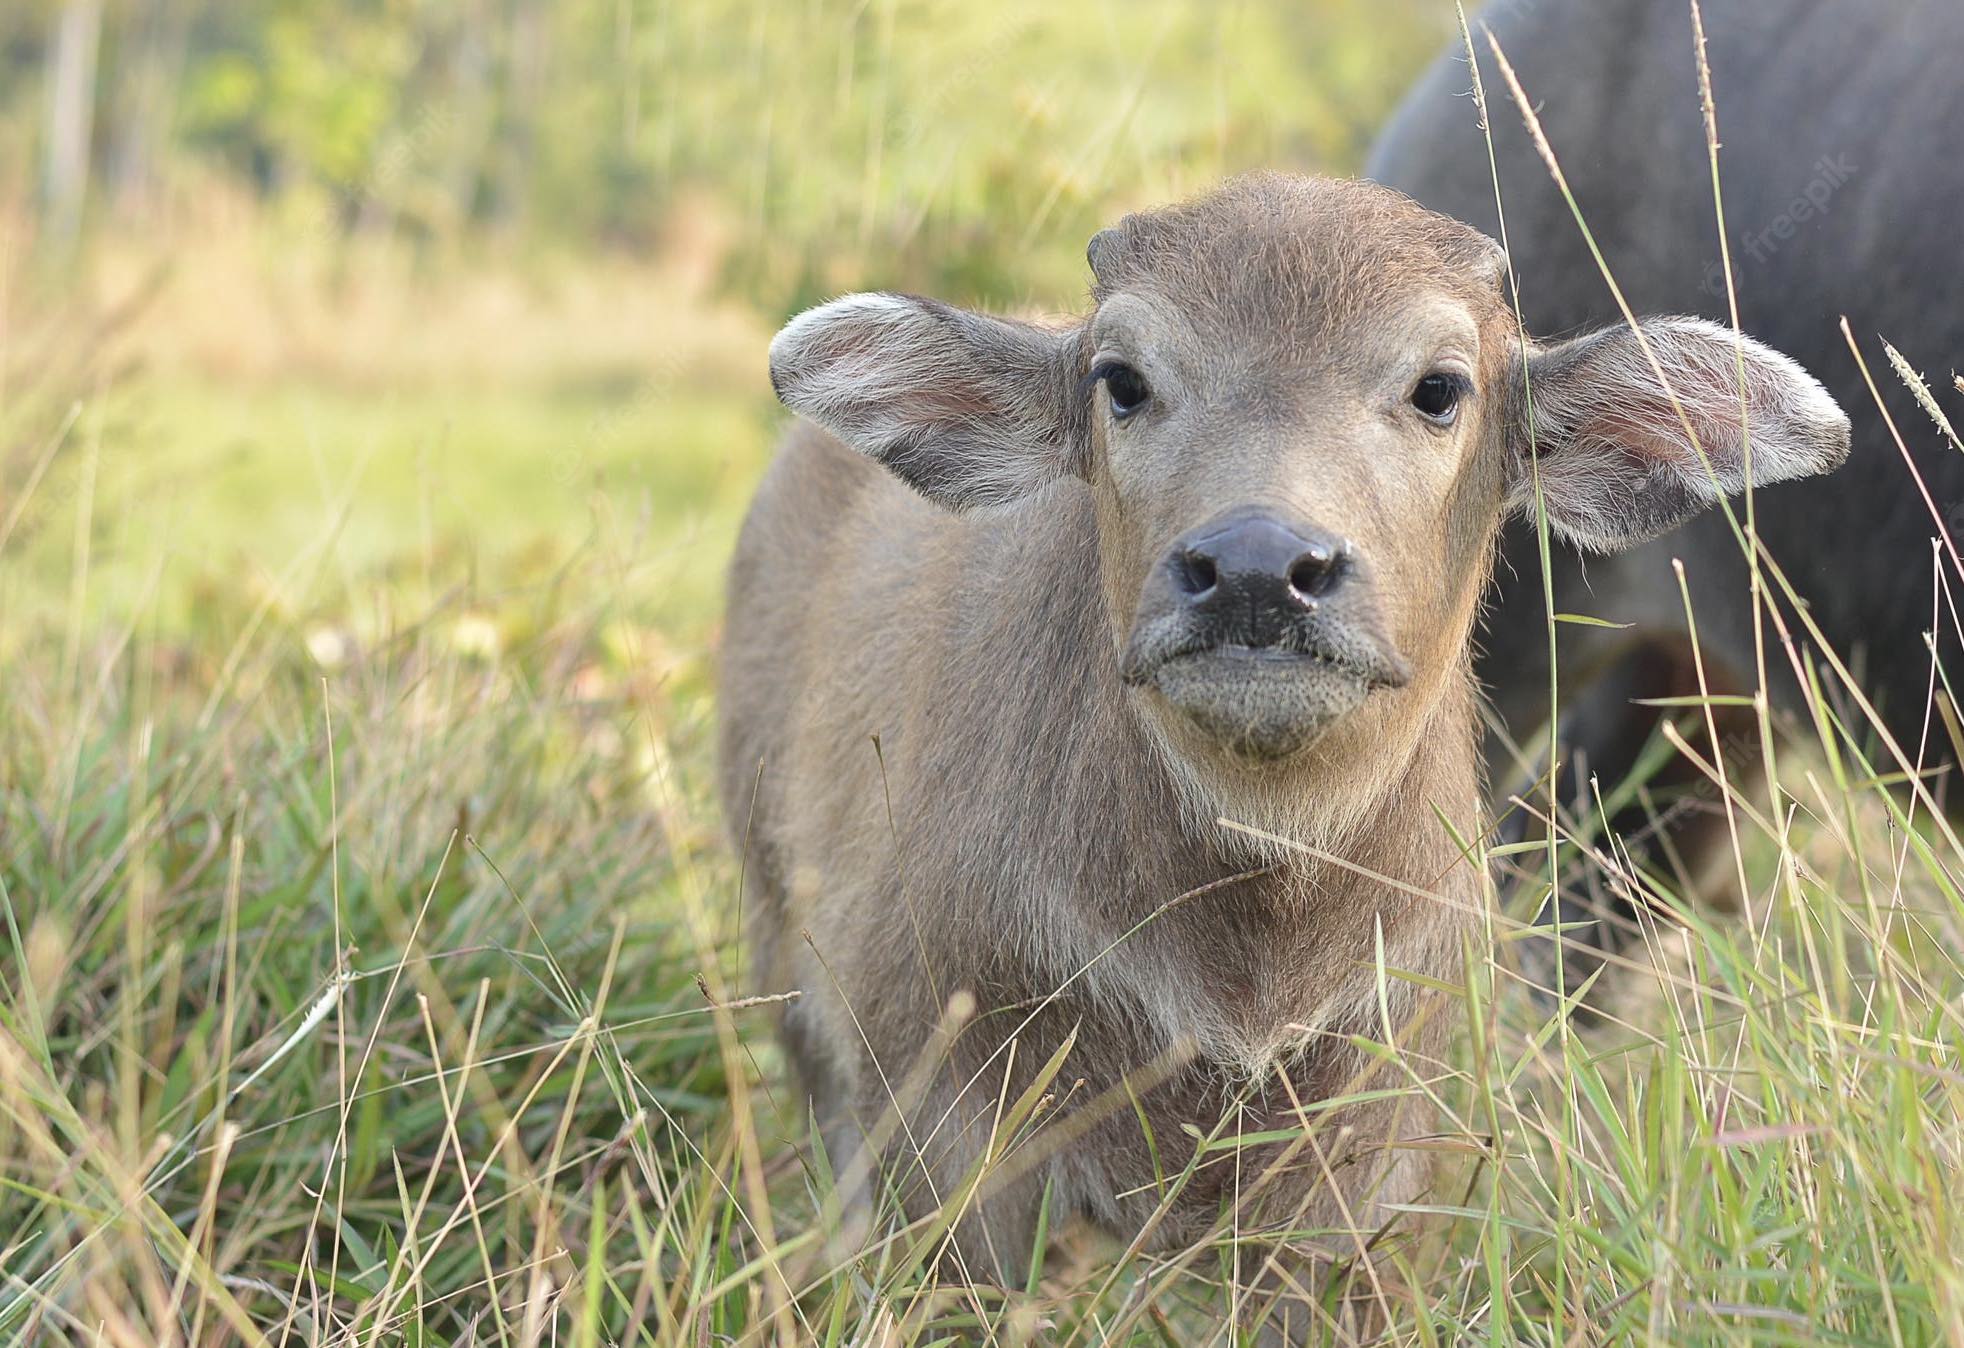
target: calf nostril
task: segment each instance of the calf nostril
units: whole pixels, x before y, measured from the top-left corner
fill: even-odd
[[[1211,592],[1217,584],[1218,576],[1217,566],[1213,559],[1205,554],[1196,552],[1181,552],[1178,556],[1174,572],[1175,578],[1188,596],[1198,599]]]
[[[1334,587],[1340,579],[1346,558],[1342,551],[1316,547],[1300,555],[1288,571],[1291,587],[1306,598],[1320,597]]]

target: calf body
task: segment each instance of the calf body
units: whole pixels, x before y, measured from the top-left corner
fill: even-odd
[[[1231,831],[1196,827],[1191,805],[1131,707],[1105,625],[1092,511],[1084,490],[1058,485],[1014,514],[952,518],[822,432],[795,431],[760,491],[733,573],[726,692],[725,798],[753,869],[750,954],[763,987],[802,990],[784,1025],[835,1158],[850,1156],[912,1074],[957,992],[971,993],[982,1011],[955,1040],[913,1117],[938,1136],[921,1138],[935,1195],[947,1199],[980,1154],[1001,1098],[1016,1098],[1069,1032],[1079,1036],[1057,1091],[1082,1078],[1073,1103],[1093,1132],[994,1200],[965,1228],[971,1272],[1011,1276],[1028,1254],[1044,1180],[1056,1180],[1054,1203],[1136,1231],[1158,1203],[1151,1147],[1118,1084],[1128,1069],[1167,1079],[1144,1095],[1164,1166],[1176,1174],[1191,1143],[1180,1125],[1212,1126],[1251,1076],[1279,1062],[1306,1103],[1337,1092],[1364,1063],[1339,1036],[1381,1037],[1372,996],[1374,931],[1382,923],[1393,968],[1451,969],[1479,893],[1429,809],[1471,825],[1477,816],[1470,720],[1458,689],[1436,709],[1436,737],[1382,782],[1331,781],[1329,790],[1365,789],[1386,818],[1349,860],[1438,897],[1419,899],[1330,865],[1270,860]],[[1211,1167],[1160,1239],[1183,1241],[1212,1219],[1234,1166]],[[1282,1127],[1297,1116],[1279,1081],[1253,1099],[1239,1131]],[[927,1188],[904,1137],[895,1142],[897,1179]],[[1406,1200],[1415,1177],[1402,1167],[1382,1196]],[[1390,1120],[1346,1120],[1381,1141]],[[1437,1047],[1446,1020],[1435,1016],[1419,1047]],[[1296,1205],[1307,1179],[1271,1201]],[[1317,1224],[1341,1220],[1323,1204]]]
[[[722,787],[732,835],[745,854],[749,957],[762,990],[798,990],[783,1031],[836,1167],[875,1157],[910,1214],[958,1209],[952,1245],[967,1275],[1016,1279],[1030,1254],[1040,1203],[1161,1244],[1193,1240],[1234,1205],[1239,1225],[1325,1233],[1345,1253],[1424,1184],[1404,1085],[1429,1071],[1451,1029],[1450,1002],[1421,991],[1425,979],[1456,982],[1481,921],[1483,884],[1453,840],[1479,834],[1479,784],[1468,642],[1499,520],[1523,500],[1531,453],[1564,485],[1561,520],[1600,547],[1664,528],[1726,486],[1689,476],[1677,418],[1630,356],[1641,343],[1627,330],[1524,348],[1500,294],[1497,249],[1475,231],[1371,185],[1262,176],[1185,206],[1133,217],[1092,241],[1095,312],[1052,328],[1005,322],[902,296],[850,296],[800,317],[773,344],[772,379],[785,403],[817,422],[793,430],[758,493],[732,568],[724,654]],[[1748,342],[1758,472],[1777,477],[1832,467],[1845,451],[1845,421],[1798,367]],[[1722,479],[1738,462],[1734,338],[1665,319],[1651,326]],[[1007,1157],[992,1125],[1069,1041],[1052,1108]],[[1171,1190],[1202,1132],[1291,1133],[1291,1139],[1214,1154]],[[1529,447],[1519,391],[1528,370],[1561,431]],[[1362,1042],[1399,1044],[1406,1057],[1389,1067]]]

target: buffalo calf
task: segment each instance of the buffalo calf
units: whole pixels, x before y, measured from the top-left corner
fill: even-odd
[[[1743,420],[1758,482],[1825,472],[1847,453],[1848,423],[1827,393],[1789,358],[1707,322],[1667,316],[1546,345],[1522,342],[1489,237],[1364,182],[1257,175],[1187,204],[1130,216],[1091,240],[1092,311],[1056,327],[999,319],[900,294],[847,295],[794,318],[771,345],[771,382],[799,416],[749,511],[731,572],[722,689],[722,793],[746,871],[747,966],[769,992],[798,991],[782,1030],[834,1166],[918,1216],[947,1203],[962,1273],[1020,1280],[1043,1205],[1163,1247],[1196,1239],[1234,1202],[1241,1228],[1368,1232],[1425,1184],[1405,1069],[1377,1070],[1359,1040],[1400,1043],[1412,1072],[1427,1073],[1450,1032],[1450,1004],[1424,988],[1457,981],[1480,928],[1485,886],[1454,840],[1480,834],[1481,788],[1469,643],[1501,520],[1543,498],[1553,527],[1582,547],[1607,551],[1649,539],[1744,484]],[[1013,1144],[995,1126],[1068,1041],[1052,1104]],[[1196,1140],[1221,1130],[1268,1139],[1211,1154],[1177,1187]]]

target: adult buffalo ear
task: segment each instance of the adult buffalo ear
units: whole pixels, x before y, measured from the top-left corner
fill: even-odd
[[[1550,526],[1580,548],[1609,553],[1650,540],[1746,485],[1749,440],[1752,482],[1756,486],[1832,471],[1848,457],[1850,422],[1827,390],[1790,357],[1724,327],[1689,317],[1646,319],[1640,325],[1656,367],[1628,325],[1530,350],[1526,375],[1533,416],[1514,416],[1511,505],[1532,514],[1536,479],[1527,462],[1532,453]],[[1658,379],[1659,368],[1677,400],[1676,407]]]
[[[770,377],[781,402],[882,464],[929,499],[954,510],[1007,503],[1075,470],[1083,431],[1076,397],[1077,330],[1061,331],[988,317],[917,297],[875,293],[845,296],[798,315],[779,332],[770,348]]]

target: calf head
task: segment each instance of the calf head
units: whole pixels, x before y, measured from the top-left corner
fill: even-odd
[[[1787,357],[1694,318],[1660,318],[1545,345],[1523,341],[1503,292],[1500,248],[1479,232],[1369,183],[1257,175],[1182,206],[1130,216],[1090,241],[1094,311],[1075,327],[1035,327],[895,294],[850,295],[800,315],[772,343],[771,376],[779,397],[950,510],[1021,509],[1066,478],[1092,493],[1113,656],[1146,721],[1178,765],[1213,783],[1410,752],[1446,690],[1465,680],[1468,641],[1501,520],[1542,500],[1554,530],[1603,552],[1652,538],[1752,478],[1760,484],[1832,469],[1847,454],[1848,423],[1825,390]]]

